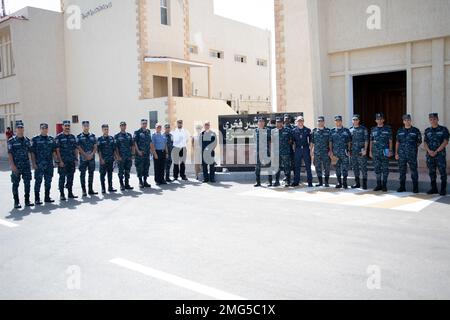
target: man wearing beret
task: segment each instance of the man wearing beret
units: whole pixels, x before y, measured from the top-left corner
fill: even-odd
[[[67,186],[69,199],[75,199],[78,197],[73,194],[73,186],[74,174],[76,169],[77,163],[78,153],[76,137],[71,133],[71,122],[67,120],[63,122],[63,132],[57,135],[55,139],[57,149],[58,161],[59,185],[60,197],[61,201],[67,201],[64,190],[65,186]]]
[[[31,141],[24,134],[24,125],[22,121],[16,121],[16,135],[9,139],[7,143],[8,147],[8,158],[12,173],[11,174],[12,190],[14,201],[14,205],[15,209],[20,209],[21,207],[19,199],[19,189],[20,180],[23,179],[25,196],[25,205],[29,207],[33,206],[30,200],[30,183],[32,176],[30,163]]]
[[[57,159],[56,148],[56,143],[54,138],[48,135],[48,124],[44,123],[40,125],[40,134],[32,139],[31,155],[33,167],[35,171],[35,184],[34,188],[35,196],[35,205],[42,205],[40,194],[41,185],[43,180],[45,181],[45,194],[44,203],[53,203],[54,201],[50,197],[51,184],[54,173],[54,159]]]
[[[385,119],[384,114],[378,113],[376,115],[376,119],[377,127],[372,128],[370,137],[371,143],[371,152],[370,156],[373,158],[377,182],[377,187],[373,190],[376,192],[380,191],[387,192],[387,185],[389,174],[389,160],[392,156],[393,142],[393,135],[392,130],[390,126],[385,125]]]
[[[80,157],[80,163],[79,167],[80,173],[80,181],[84,198],[87,194],[92,195],[97,195],[98,193],[94,191],[93,186],[94,178],[94,174],[96,166],[95,159],[95,155],[97,151],[98,146],[96,136],[90,132],[90,125],[89,121],[82,121],[83,132],[77,136],[77,144]],[[88,191],[86,188],[85,177],[86,179],[86,171],[88,171]]]
[[[449,141],[449,130],[445,127],[439,125],[439,116],[436,112],[429,115],[429,120],[431,125],[425,132],[425,148],[427,152],[426,160],[429,171],[429,175],[431,180],[431,188],[428,194],[436,194],[440,193],[441,197],[447,195],[447,182],[446,151]],[[441,190],[439,193],[437,186],[437,171],[439,171],[441,178]]]
[[[400,178],[400,186],[397,192],[406,192],[406,180],[407,166],[409,166],[413,183],[413,193],[419,193],[419,185],[418,181],[419,177],[418,172],[418,149],[422,142],[422,135],[419,129],[412,126],[412,116],[408,114],[403,116],[404,127],[399,129],[396,136],[397,137],[395,157],[399,164]]]

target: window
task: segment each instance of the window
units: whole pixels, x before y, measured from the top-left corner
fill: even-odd
[[[164,25],[170,25],[169,10],[169,1],[171,0],[160,0],[161,21],[161,24]]]
[[[210,56],[214,58],[220,59],[224,59],[224,53],[223,51],[211,50],[210,51]]]
[[[257,59],[257,64],[258,66],[267,67],[268,63],[267,64],[267,60],[263,59]]]
[[[79,122],[79,116],[77,115],[73,115],[72,118],[72,123],[74,124],[78,124]]]
[[[14,61],[12,49],[12,45],[9,34],[5,34],[7,35],[5,36],[0,35],[0,78],[2,78],[14,75]]]
[[[189,53],[194,54],[198,54],[198,46],[194,45],[189,45]]]
[[[2,117],[0,119],[0,134],[4,134],[6,132],[5,123],[5,119],[6,118]]]
[[[247,57],[245,56],[239,55],[235,55],[235,62],[242,63],[247,63]]]
[[[151,129],[157,128],[156,127],[157,122],[158,124],[158,112],[156,111],[150,111],[149,114],[150,123],[149,124]]]

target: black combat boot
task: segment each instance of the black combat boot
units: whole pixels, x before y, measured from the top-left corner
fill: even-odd
[[[134,188],[130,186],[129,181],[129,180],[127,177],[125,180],[125,189],[128,190],[134,190]]]
[[[151,186],[152,185],[148,184],[146,176],[143,180],[143,187],[146,188],[151,188]],[[185,179],[183,178],[182,178],[183,180]]]
[[[108,181],[108,192],[111,193],[116,193],[117,191],[117,190],[113,188],[113,184],[112,181]]]
[[[257,176],[256,179],[256,184],[254,186],[255,188],[260,187],[261,187],[261,180],[260,176]]]
[[[101,181],[101,186],[102,194],[106,194],[106,190],[105,183],[104,181]]]
[[[373,191],[376,192],[382,191],[383,190],[383,186],[382,185],[381,180],[377,180],[377,185],[374,189]]]
[[[285,187],[287,188],[291,186],[291,178],[288,176],[286,179]]]
[[[36,206],[40,206],[43,205],[43,204],[40,198],[40,194],[39,192],[35,192],[35,204]]]
[[[432,195],[440,193],[439,192],[437,187],[437,183],[436,181],[432,181],[431,184],[431,188],[427,193],[428,195]]]
[[[273,177],[271,176],[269,176],[268,181],[268,187],[272,187],[273,185]]]
[[[441,181],[441,190],[440,195],[442,196],[446,196],[447,194],[447,181]]]
[[[98,195],[98,192],[95,192],[93,189],[93,185],[91,182],[89,185],[89,189],[88,194],[91,195]]]
[[[368,183],[367,179],[363,179],[362,189],[365,190],[369,189],[368,188],[368,186],[367,181]]]
[[[358,189],[361,188],[360,179],[359,177],[355,177],[355,185],[354,185],[350,188],[354,189]]]
[[[329,182],[329,178],[327,175],[325,178],[325,185],[323,185],[327,188],[329,188],[330,187]]]
[[[142,189],[144,188],[144,183],[142,177],[139,177],[139,188]]]
[[[63,201],[67,201],[67,199],[65,195],[64,191],[60,191],[60,200]]]
[[[418,194],[419,192],[419,185],[418,181],[413,181],[413,193]]]
[[[401,181],[400,184],[400,186],[398,190],[396,191],[399,193],[401,193],[406,192],[406,188],[405,185],[406,185],[405,181]]]
[[[382,191],[384,192],[388,192],[387,183],[388,182],[383,182],[382,187]]]
[[[25,194],[25,206],[28,207],[33,207],[34,205],[34,203],[31,203],[30,200],[30,196],[29,194]]]
[[[125,185],[123,181],[123,179],[119,179],[120,185],[120,189],[121,191],[125,191],[126,190]]]
[[[335,188],[338,189],[342,189],[343,187],[342,183],[342,179],[341,177],[337,177],[338,184],[337,184]]]
[[[21,209],[22,207],[19,200],[19,195],[14,195],[14,208],[17,209]]]
[[[47,203],[54,203],[55,201],[51,199],[50,194],[50,190],[45,189],[47,190],[45,190],[45,195],[44,202]]]
[[[318,187],[322,187],[323,185],[323,177],[318,177],[318,179],[319,183],[314,186]]]
[[[348,189],[348,186],[347,177],[344,177],[343,180],[343,189]]]
[[[87,197],[87,195],[86,186],[84,185],[82,185],[82,197]]]
[[[75,196],[73,193],[72,188],[68,188],[68,198],[71,199],[77,199],[78,197],[79,196]]]

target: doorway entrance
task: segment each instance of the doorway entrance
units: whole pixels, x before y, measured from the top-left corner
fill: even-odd
[[[407,74],[405,70],[398,72],[394,72],[356,76],[353,78],[354,108],[354,113],[361,115],[362,124],[368,128],[369,130],[376,125],[375,118],[375,113],[384,113],[386,120],[386,124],[392,127],[394,135],[394,143],[397,130],[403,126],[402,116],[407,113]]]

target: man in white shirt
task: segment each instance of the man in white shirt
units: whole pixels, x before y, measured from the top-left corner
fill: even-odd
[[[185,165],[187,156],[187,143],[189,138],[189,134],[183,127],[183,121],[178,119],[177,123],[177,127],[172,133],[174,144],[173,154],[172,152],[174,167],[174,179],[178,180],[179,175],[184,181],[188,180],[185,173],[186,169]]]

